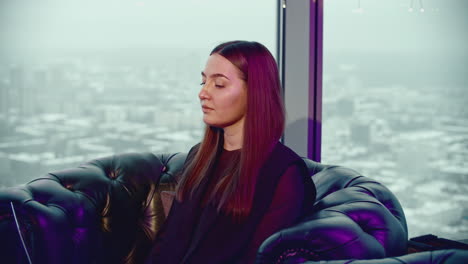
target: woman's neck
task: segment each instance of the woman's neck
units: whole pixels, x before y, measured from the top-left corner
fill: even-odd
[[[224,146],[223,144],[224,149],[229,151],[234,150],[236,150],[242,148],[243,136],[243,123],[238,123],[238,124],[228,127],[224,128]]]

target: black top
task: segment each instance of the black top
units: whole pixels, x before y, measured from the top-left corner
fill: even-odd
[[[252,263],[255,261],[256,253],[259,247],[264,240],[274,233],[294,223],[300,215],[304,198],[304,184],[302,178],[297,176],[301,174],[298,165],[294,164],[289,167],[281,177],[276,188],[271,204],[267,212],[263,217],[254,234],[248,246],[242,263]],[[208,199],[208,195],[215,186],[215,185],[225,174],[227,168],[232,160],[236,160],[236,156],[240,155],[240,150],[232,150],[234,151],[223,150],[219,158],[218,162],[206,191],[204,199]]]
[[[166,264],[187,263],[253,263],[259,246],[264,240],[275,232],[296,222],[307,206],[312,206],[315,199],[315,188],[302,159],[290,149],[278,142],[261,170],[257,182],[252,212],[243,223],[234,222],[230,216],[217,211],[215,205],[208,202],[207,206],[202,206],[202,198],[206,199],[209,191],[225,174],[226,167],[240,154],[240,150],[229,151],[223,150],[219,157],[218,162],[211,175],[203,180],[193,197],[180,203],[175,199],[167,218],[156,240],[150,256],[146,263],[162,263]],[[192,149],[189,155],[194,153]]]

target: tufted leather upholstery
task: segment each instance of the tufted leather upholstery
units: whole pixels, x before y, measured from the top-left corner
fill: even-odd
[[[76,168],[49,173],[24,185],[0,191],[0,255],[13,263],[26,262],[25,254],[21,251],[17,233],[13,232],[15,228],[10,202],[13,202],[22,232],[33,259],[42,263],[140,263],[147,253],[159,225],[164,219],[164,215],[156,208],[161,208],[158,189],[170,188],[172,176],[182,165],[186,155],[155,155],[148,153],[141,154],[133,153],[102,158],[91,161]]]
[[[296,225],[280,231],[267,239],[260,248],[258,255],[259,263],[276,263],[280,260],[296,258],[314,260],[347,259],[351,258],[362,259],[383,258],[389,256],[397,256],[406,253],[407,227],[403,211],[398,201],[388,189],[379,183],[361,175],[355,171],[347,168],[336,166],[326,166],[307,160],[307,164],[317,189],[317,201],[312,212]]]
[[[6,263],[27,263],[16,228],[11,207],[15,208],[21,231],[34,263],[141,263],[148,252],[159,227],[164,220],[159,192],[173,188],[175,181],[174,175],[182,168],[186,154],[177,154],[128,153],[94,160],[75,168],[50,173],[21,186],[0,190],[0,255]],[[259,249],[258,263],[300,263],[307,260],[356,259],[381,258],[406,254],[407,229],[403,211],[398,201],[389,190],[380,184],[353,171],[342,167],[324,165],[305,159],[317,188],[317,203],[313,210],[302,218],[298,224],[277,233],[267,239]]]

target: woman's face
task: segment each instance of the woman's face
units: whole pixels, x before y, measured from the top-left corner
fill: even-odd
[[[247,86],[245,81],[241,78],[242,72],[228,60],[219,54],[214,54],[209,57],[202,75],[202,88],[199,93],[203,114],[203,121],[208,125],[225,129],[228,127],[238,127],[242,128],[244,122],[247,104]]]

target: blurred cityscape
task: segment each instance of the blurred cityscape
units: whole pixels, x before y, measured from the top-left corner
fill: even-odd
[[[194,65],[187,58],[175,56],[161,64],[135,65],[111,61],[74,59],[64,59],[45,65],[0,65],[0,186],[10,186],[26,182],[50,171],[72,167],[89,160],[118,153],[147,151],[157,153],[165,152],[169,153],[184,152],[201,139],[202,123],[197,95],[199,86],[201,68]]]
[[[48,172],[77,166],[81,163],[92,159],[124,152],[144,152],[164,153],[186,152],[194,144],[200,140],[203,126],[197,95],[199,89],[198,85],[206,54],[194,51],[183,54],[174,54],[158,59],[119,62],[107,59],[72,57],[45,63],[17,64],[0,64],[0,187],[6,187],[21,184]],[[324,78],[322,163],[347,166],[383,183],[398,197],[405,211],[409,227],[410,237],[430,233],[453,239],[466,239],[468,235],[468,112],[466,106],[467,86],[465,81],[448,82],[444,79],[460,80],[449,76],[439,79],[429,70],[423,74],[424,81],[411,82],[398,66],[392,67],[390,60],[384,64],[394,72],[375,70],[375,62],[349,57],[353,63],[344,63],[343,56],[329,59],[324,68]],[[389,75],[398,77],[391,81]]]
[[[351,168],[382,183],[396,195],[405,211],[410,237],[431,233],[438,236],[453,239],[468,239],[468,107],[468,74],[465,60],[450,61],[450,70],[441,74],[436,63],[424,63],[416,53],[414,57],[395,55],[373,54],[376,56],[365,56],[357,54],[350,56],[336,56],[325,54],[334,57],[327,60],[324,67],[322,153],[322,162],[328,164],[337,164]],[[441,62],[448,59],[438,59],[431,55],[430,60]]]

